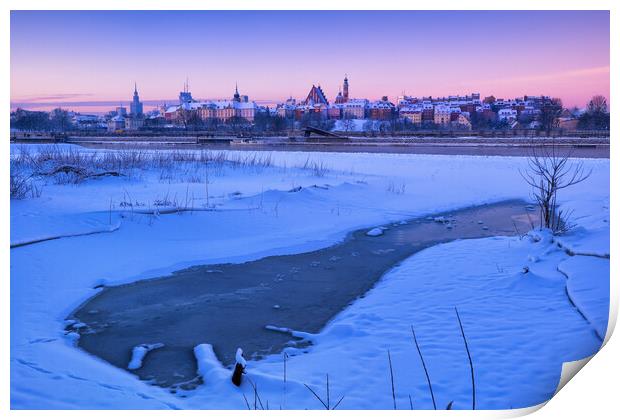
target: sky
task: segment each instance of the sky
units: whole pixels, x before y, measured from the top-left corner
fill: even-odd
[[[377,99],[386,94],[391,100],[404,93],[415,96],[439,96],[477,92],[502,98],[543,94],[561,98],[566,107],[584,106],[592,95],[601,94],[609,99],[610,33],[609,11],[11,11],[11,108],[48,109],[58,106],[84,112],[101,112],[131,101],[135,81],[146,109],[166,101],[175,101],[187,78],[194,99],[231,98],[237,82],[241,93],[260,103],[277,103],[289,97],[304,98],[312,84],[320,84],[330,101],[336,96],[345,74],[349,77],[351,97]]]

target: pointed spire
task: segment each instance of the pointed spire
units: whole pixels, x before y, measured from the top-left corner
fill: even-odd
[[[138,94],[137,89],[137,84],[134,80],[134,95],[137,95]]]
[[[238,90],[238,85],[236,81],[235,86],[235,94],[238,95],[239,95]]]

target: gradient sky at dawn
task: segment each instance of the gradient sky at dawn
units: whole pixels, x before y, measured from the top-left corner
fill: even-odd
[[[11,105],[34,109],[47,109],[59,105],[84,112],[111,109],[110,103],[130,102],[135,80],[142,98],[148,105],[176,98],[187,76],[194,98],[230,98],[238,81],[241,93],[256,101],[277,102],[289,96],[303,98],[313,83],[319,83],[332,102],[345,73],[349,75],[351,96],[375,99],[386,94],[393,100],[400,94],[437,96],[478,92],[483,96],[509,97],[544,94],[561,97],[566,106],[583,106],[592,95],[601,94],[609,98],[609,11],[239,11],[12,11],[11,16]]]

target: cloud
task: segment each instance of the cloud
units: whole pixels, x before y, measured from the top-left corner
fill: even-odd
[[[91,93],[68,93],[66,94],[58,93],[56,94],[51,94],[47,96],[39,96],[19,98],[15,99],[14,102],[34,102],[57,101],[62,100],[66,101],[72,99],[77,99],[87,97],[91,97],[95,95]]]
[[[474,83],[482,85],[487,85],[500,83],[503,84],[522,84],[535,82],[554,81],[585,77],[591,77],[609,75],[610,71],[610,66],[602,66],[598,67],[575,69],[567,71],[541,74],[536,74],[521,76],[498,79],[492,79],[480,80]]]

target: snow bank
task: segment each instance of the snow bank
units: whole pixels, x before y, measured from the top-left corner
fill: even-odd
[[[610,290],[610,261],[604,258],[585,256],[575,256],[562,262],[557,268],[567,276],[566,290],[572,302],[576,305],[586,318],[593,326],[601,340],[605,339],[609,318]]]
[[[387,355],[389,349],[394,369],[397,408],[408,409],[411,395],[415,409],[433,408],[424,373],[412,341],[411,326],[415,329],[430,375],[438,405],[444,407],[453,400],[455,409],[471,408],[471,388],[468,361],[453,307],[458,307],[473,358],[477,391],[477,407],[488,409],[527,407],[543,402],[552,396],[559,380],[562,362],[583,358],[595,352],[601,345],[591,328],[566,298],[564,277],[555,268],[560,262],[572,258],[550,241],[533,242],[525,238],[489,238],[458,241],[429,248],[413,256],[385,275],[376,287],[337,316],[314,340],[315,344],[306,354],[298,349],[288,349],[287,373],[292,380],[320,385],[328,372],[333,394],[345,395],[341,408],[391,408],[393,404]],[[267,374],[281,367],[280,356],[270,356],[257,364],[251,371]],[[523,273],[523,265],[529,265],[529,273]],[[536,263],[529,260],[531,255],[537,255]],[[451,261],[438,266],[437,261]]]

